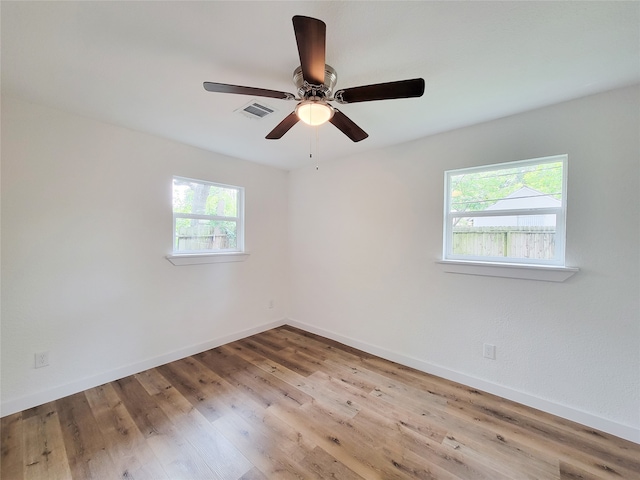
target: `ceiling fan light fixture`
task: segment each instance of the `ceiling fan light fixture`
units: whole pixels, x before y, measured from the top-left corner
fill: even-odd
[[[295,113],[300,120],[305,123],[312,126],[318,126],[324,124],[332,118],[335,112],[332,106],[322,100],[307,99],[301,102],[296,106]]]

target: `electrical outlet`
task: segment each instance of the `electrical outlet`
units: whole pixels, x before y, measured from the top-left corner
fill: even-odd
[[[268,308],[271,309],[275,308],[274,307],[274,300],[272,299],[270,299],[268,304]]]
[[[487,343],[483,344],[483,354],[484,358],[495,360],[496,358],[496,345],[486,344]]]
[[[40,352],[35,354],[35,368],[40,368],[45,367],[49,365],[49,352]]]

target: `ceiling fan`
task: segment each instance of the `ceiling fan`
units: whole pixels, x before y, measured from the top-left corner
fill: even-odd
[[[330,66],[325,64],[326,24],[320,20],[304,16],[294,16],[292,20],[300,59],[300,66],[294,70],[293,81],[297,88],[298,97],[290,93],[266,89],[210,82],[204,82],[205,91],[247,95],[299,101],[295,109],[267,135],[265,139],[279,139],[300,120],[310,125],[320,125],[328,121],[335,126],[354,142],[358,142],[367,138],[368,134],[357,125],[342,112],[328,103],[332,101],[342,104],[380,100],[419,97],[423,95],[425,87],[424,79],[420,78],[362,86],[344,89],[333,92],[337,79],[336,71]]]

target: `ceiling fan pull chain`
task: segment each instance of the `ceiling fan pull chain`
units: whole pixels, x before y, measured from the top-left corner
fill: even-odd
[[[313,145],[312,134],[310,130],[309,141],[309,158],[312,159],[313,159]]]
[[[319,151],[319,126],[317,126],[315,130],[316,130],[316,162],[319,162],[320,158]],[[315,166],[318,168],[318,165]]]
[[[319,158],[320,160],[319,151],[319,126],[316,126],[315,129],[315,140],[316,140],[315,144],[316,164],[316,170],[319,170]]]

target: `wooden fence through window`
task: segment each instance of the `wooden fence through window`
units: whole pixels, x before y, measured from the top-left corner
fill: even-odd
[[[528,226],[526,227],[455,227],[453,231],[453,253],[457,255],[471,255],[476,256],[526,258],[539,259],[553,259],[555,252],[555,227],[534,227]]]
[[[196,225],[189,227],[179,227],[175,239],[176,243],[175,250],[179,252],[184,251],[221,250],[227,249],[236,247],[234,243],[227,233],[220,232],[217,227],[208,225]]]

